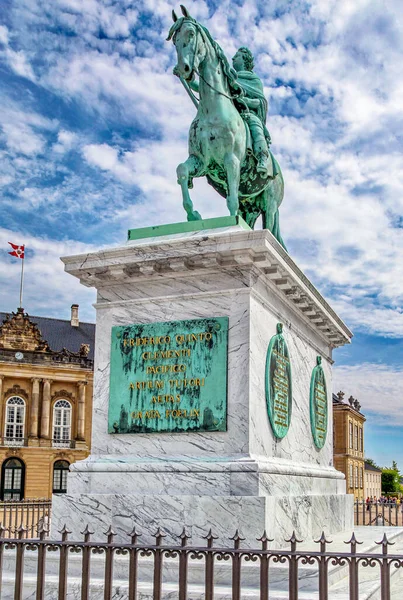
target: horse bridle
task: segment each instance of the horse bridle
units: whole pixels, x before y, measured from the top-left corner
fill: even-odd
[[[232,96],[224,93],[217,89],[208,82],[206,80],[201,74],[194,66],[196,53],[197,49],[197,42],[199,33],[199,27],[197,23],[191,23],[195,28],[196,32],[194,46],[193,56],[191,69],[190,73],[196,72],[196,73],[203,81],[208,87],[218,94],[223,96],[233,101],[237,100],[238,101],[242,102],[242,98],[238,96]],[[245,108],[249,113],[249,109],[245,103]]]

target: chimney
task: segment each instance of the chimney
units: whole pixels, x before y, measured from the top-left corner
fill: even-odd
[[[74,327],[79,327],[79,313],[78,315],[79,306],[78,304],[74,304],[72,305],[71,306],[71,326]]]

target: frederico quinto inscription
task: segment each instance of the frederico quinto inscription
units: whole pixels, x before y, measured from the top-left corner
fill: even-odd
[[[266,371],[265,375],[266,395],[266,400],[269,419],[274,434],[276,438],[281,439],[287,434],[290,424],[292,409],[292,387],[290,358],[286,342],[282,334],[283,327],[281,323],[277,323],[277,334],[272,337],[269,344],[266,359]]]
[[[321,363],[322,359],[321,356],[317,356],[317,365],[314,367],[311,378],[310,391],[310,417],[312,434],[315,445],[318,449],[322,449],[325,443],[327,435],[328,411],[327,390],[325,376]]]
[[[110,394],[108,428],[109,433],[136,433],[202,431],[227,431],[227,367],[228,317],[211,318],[112,327],[112,336],[110,380]]]

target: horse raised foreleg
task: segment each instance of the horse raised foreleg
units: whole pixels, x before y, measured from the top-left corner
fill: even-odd
[[[177,170],[177,178],[182,190],[183,206],[187,214],[187,221],[201,220],[202,218],[198,211],[194,211],[192,202],[188,190],[191,185],[191,181],[194,177],[201,176],[202,172],[202,162],[194,155],[190,155],[186,161],[178,165]]]
[[[232,153],[227,153],[224,157],[224,167],[226,172],[228,189],[227,206],[231,216],[237,216],[239,205],[238,193],[239,189],[240,169],[240,160]]]

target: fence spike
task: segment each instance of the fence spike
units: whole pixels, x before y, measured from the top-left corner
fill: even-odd
[[[116,532],[114,532],[111,525],[110,525],[108,529],[104,534],[105,535],[108,537],[108,543],[110,543],[112,542],[109,542],[109,537],[110,539],[111,537],[113,542],[113,537],[116,535]]]
[[[90,537],[94,532],[89,529],[89,525],[87,524],[84,530],[84,531],[81,532],[82,535],[84,535],[84,540],[85,542],[90,540]]]
[[[273,542],[274,540],[274,538],[272,539],[267,536],[267,533],[265,529],[263,533],[263,534],[260,538],[256,538],[256,540],[262,542],[262,544],[266,544],[269,542]]]
[[[4,533],[6,530],[5,526],[4,528],[2,521],[0,524],[0,538],[2,538]]]
[[[387,552],[387,546],[390,545],[395,545],[395,542],[392,542],[388,540],[386,533],[384,533],[382,540],[379,542],[374,542],[378,545],[382,545],[383,550]]]
[[[355,533],[353,532],[351,537],[349,541],[343,542],[346,544],[350,544],[351,546],[351,550],[353,553],[357,550],[356,549],[357,544],[362,544],[363,542],[358,542],[355,536]]]
[[[242,537],[241,537],[238,529],[236,529],[234,536],[228,539],[235,541],[234,542],[234,548],[239,548],[240,546],[240,542],[246,539]]]
[[[332,540],[328,540],[326,539],[326,535],[324,531],[322,531],[320,539],[316,540],[314,540],[314,543],[329,544],[334,542]]]
[[[23,538],[24,534],[24,533],[28,531],[28,529],[23,526],[25,525],[21,522],[20,526],[16,529],[16,533],[18,534],[18,538],[21,539]]]
[[[214,545],[213,544],[214,540],[218,539],[218,536],[214,536],[212,532],[212,531],[211,527],[207,535],[202,538],[207,540],[207,547],[210,548]]]
[[[59,533],[63,535],[66,534],[67,534],[67,535],[71,533],[71,531],[67,529],[67,527],[66,522],[63,526],[63,527],[60,531],[59,529]]]
[[[296,536],[295,530],[293,530],[292,534],[290,538],[291,539],[286,539],[284,540],[288,543],[291,543],[292,545],[298,543],[302,543],[303,540],[298,539]]]
[[[213,532],[212,534],[212,530],[210,527],[209,531],[206,536],[202,536],[204,540],[205,539],[208,540],[212,539],[213,540],[218,539],[218,536],[214,536]]]
[[[191,537],[191,535],[188,535],[186,531],[186,527],[184,526],[182,531],[179,537],[181,540],[182,547],[183,546],[185,546],[187,542]]]
[[[159,546],[160,546],[163,538],[166,537],[166,533],[165,535],[161,530],[159,526],[154,536],[156,539],[156,545]]]
[[[142,534],[137,531],[135,525],[134,525],[131,532],[126,535],[129,535],[131,538],[131,544],[135,545],[137,543],[137,539],[139,536],[140,538]]]

